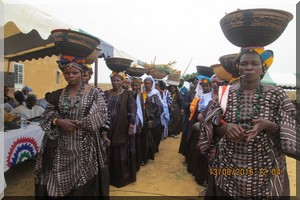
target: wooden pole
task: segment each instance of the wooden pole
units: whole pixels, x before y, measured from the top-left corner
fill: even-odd
[[[189,67],[193,59],[192,57],[191,59],[183,74],[182,75],[183,77],[185,73]]]

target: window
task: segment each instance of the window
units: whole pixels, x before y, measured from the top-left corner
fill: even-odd
[[[13,64],[14,72],[14,83],[17,84],[23,85],[24,81],[24,65],[22,64],[15,63]]]
[[[61,82],[61,71],[57,70],[56,73],[56,82],[57,84]]]

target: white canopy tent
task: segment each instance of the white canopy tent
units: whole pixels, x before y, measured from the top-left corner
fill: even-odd
[[[10,62],[13,61],[22,61],[43,58],[47,56],[57,55],[51,33],[52,30],[57,29],[70,29],[76,31],[83,32],[88,34],[88,32],[84,31],[77,27],[75,27],[62,21],[57,18],[29,5],[23,4],[10,4],[5,0],[0,0],[0,7],[4,14],[4,20],[0,22],[0,32],[2,31],[4,35],[1,42],[4,42],[4,58]],[[133,60],[136,65],[140,65],[142,62],[122,51],[110,44],[99,38],[100,42],[99,49],[100,49],[98,57],[100,58],[115,57],[127,58]],[[97,67],[97,60],[95,63],[95,72]],[[95,76],[95,84],[97,84],[97,76]]]

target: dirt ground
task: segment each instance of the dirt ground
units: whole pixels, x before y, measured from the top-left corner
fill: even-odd
[[[156,156],[154,161],[150,160],[146,166],[142,166],[137,174],[137,181],[124,187],[120,188],[110,187],[110,195],[113,196],[186,196],[197,198],[198,193],[204,188],[197,184],[192,175],[187,172],[185,163],[183,165],[184,158],[178,151],[180,142],[180,138],[175,139],[170,137],[166,140],[162,141],[160,147],[159,152]],[[5,190],[5,196],[34,196],[34,186],[33,169],[36,161],[28,160],[13,167],[5,173],[5,177],[7,186]],[[291,196],[296,196],[296,160],[287,157],[289,180],[290,178]]]

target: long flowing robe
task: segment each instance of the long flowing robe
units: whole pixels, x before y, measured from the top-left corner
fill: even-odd
[[[112,90],[105,91],[108,102],[109,108],[111,115],[111,120],[110,127],[111,131],[108,136],[111,141],[111,145],[108,149],[108,155],[110,175],[110,184],[116,187],[122,187],[132,182],[136,182],[136,155],[135,138],[134,136],[130,137],[128,135],[129,124],[135,124],[137,108],[133,93],[128,90],[124,90],[122,94],[116,96],[112,95]]]
[[[163,129],[161,121],[161,116],[163,112],[163,107],[162,100],[161,100],[159,92],[154,90],[151,90],[153,91],[147,94],[148,95],[143,95],[143,99],[145,102],[145,121],[146,131],[150,132],[153,138],[153,142],[154,152],[155,153],[159,151],[159,147],[162,136]],[[147,123],[148,121],[153,121],[151,129],[147,127]],[[146,96],[146,99],[144,99],[145,97]]]
[[[105,151],[105,146],[101,138],[101,130],[109,131],[109,117],[106,99],[104,94],[100,89],[92,88],[87,93],[81,94],[80,99],[79,106],[74,103],[76,101],[69,101],[72,103],[65,106],[65,96],[60,94],[62,90],[58,90],[52,93],[50,104],[48,104],[44,113],[41,118],[40,124],[45,133],[38,156],[35,168],[35,173],[36,195],[48,195],[54,197],[61,197],[70,195],[83,196],[87,195],[92,196],[109,196],[109,180],[107,163],[107,159]],[[71,133],[65,133],[62,129],[52,125],[53,118],[79,120],[82,124],[80,128]],[[82,188],[89,188],[92,192],[87,191]]]
[[[135,136],[136,148],[136,152],[137,172],[140,168],[140,166],[143,161],[143,153],[145,150],[146,145],[146,141],[142,139],[145,133],[143,131],[144,120],[145,114],[144,107],[144,103],[142,100],[141,93],[139,92],[133,95],[136,101],[137,107],[137,114],[135,124]]]
[[[169,133],[169,137],[170,135],[174,135],[176,136],[181,132],[182,122],[182,117],[181,113],[182,105],[183,102],[182,97],[179,92],[174,92],[176,93],[172,94],[172,103],[170,107],[170,119],[168,127]]]
[[[161,95],[163,106],[163,110],[164,110],[162,115],[161,116],[161,120],[163,128],[164,128],[163,133],[163,138],[166,138],[168,135],[168,124],[170,120],[170,116],[169,107],[172,103],[172,98],[169,91],[167,89],[163,91],[162,90]]]
[[[271,134],[264,131],[260,133],[254,138],[248,142],[243,140],[239,141],[232,141],[225,135],[220,138],[213,133],[213,127],[218,123],[218,116],[223,112],[216,101],[212,105],[201,128],[199,139],[199,146],[203,154],[206,153],[213,147],[217,148],[216,156],[210,161],[210,170],[218,170],[216,171],[211,171],[215,177],[216,186],[229,195],[237,197],[289,196],[289,183],[287,173],[285,153],[283,153],[283,149],[288,147],[292,143],[296,144],[296,134],[299,139],[300,135],[296,132],[295,111],[295,107],[284,91],[280,88],[268,86],[264,86],[263,97],[259,99],[260,111],[257,117],[267,119],[277,124],[280,128],[279,134]],[[237,91],[232,87],[230,87],[227,108],[224,119],[227,123],[237,123]],[[223,172],[228,171],[229,175],[224,175]],[[222,170],[222,173],[217,172]]]
[[[185,102],[184,112],[183,120],[182,131],[182,135],[180,144],[179,149],[179,153],[180,153],[185,156],[186,156],[187,146],[187,142],[188,138],[187,137],[189,126],[190,106],[191,103],[195,95],[195,90],[189,90],[186,96]]]

